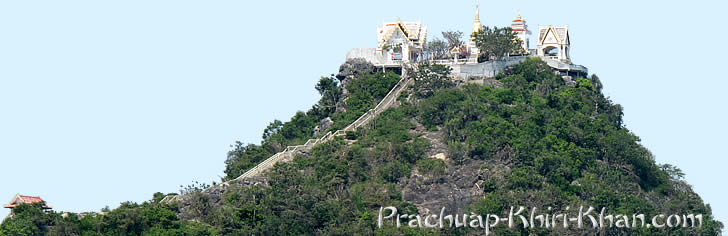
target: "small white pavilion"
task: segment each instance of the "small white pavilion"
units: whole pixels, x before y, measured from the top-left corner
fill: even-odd
[[[570,41],[569,37],[568,26],[556,27],[550,25],[547,27],[539,27],[539,35],[537,45],[537,55],[549,59],[559,60],[565,62],[570,62]]]

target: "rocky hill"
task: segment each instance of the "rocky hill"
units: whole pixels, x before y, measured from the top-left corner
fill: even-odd
[[[243,220],[225,232],[310,234],[388,233],[486,233],[480,229],[467,228],[426,230],[403,227],[398,229],[390,223],[378,228],[377,219],[380,207],[395,206],[402,213],[421,215],[438,214],[443,207],[452,214],[474,213],[507,215],[511,207],[566,209],[591,206],[614,214],[644,214],[650,224],[650,216],[663,214],[702,214],[704,222],[700,228],[573,228],[554,227],[548,228],[494,227],[498,235],[521,233],[602,233],[613,234],[696,233],[717,234],[723,225],[712,219],[710,209],[682,178],[683,174],[675,166],[656,164],[650,153],[639,142],[639,138],[622,125],[622,108],[601,95],[601,81],[595,76],[573,80],[557,77],[546,64],[537,59],[530,59],[495,78],[487,86],[472,84],[454,84],[447,79],[449,70],[445,66],[421,65],[409,71],[416,81],[399,99],[398,106],[389,109],[370,124],[332,142],[316,146],[312,152],[299,155],[290,162],[278,165],[256,182],[261,186],[233,188],[220,192],[216,209],[230,209],[229,214],[244,214]],[[341,67],[346,75],[338,75],[346,87],[346,93],[328,104],[338,108],[331,112],[335,125],[348,122],[340,117],[363,110],[355,107],[361,97],[380,99],[384,92],[373,93],[367,89],[383,88],[394,81],[374,80],[387,75],[362,65],[352,66],[352,62]],[[340,94],[343,86],[321,90],[323,101],[311,110],[326,106],[327,93]],[[251,146],[241,152],[231,152],[230,163],[244,162]],[[182,218],[205,221],[209,216],[189,213]],[[279,127],[271,136],[280,135],[293,120]],[[272,141],[264,141],[262,148]]]
[[[682,235],[687,234],[718,235],[724,225],[713,218],[711,210],[683,179],[683,173],[675,166],[657,164],[649,151],[640,144],[640,139],[623,125],[621,105],[614,104],[601,93],[602,84],[598,77],[565,79],[554,74],[549,66],[537,58],[531,58],[494,78],[486,78],[477,84],[452,82],[449,78],[450,68],[439,65],[416,65],[404,71],[415,81],[398,96],[396,103],[365,125],[277,164],[256,177],[230,181],[229,185],[189,186],[176,201],[162,202],[163,194],[156,194],[152,200],[140,204],[128,203],[103,215],[59,218],[47,213],[45,220],[34,221],[37,213],[21,214],[3,223],[0,233],[6,232],[20,220],[36,222],[46,231],[94,234],[163,234],[304,235],[316,234],[353,235],[419,235],[442,234],[483,235],[489,232],[498,235],[572,235],[589,234],[614,235]],[[341,130],[377,104],[401,78],[393,71],[381,72],[363,62],[350,61],[343,65],[338,76],[323,77],[316,86],[323,98],[308,111],[298,113],[288,122],[274,121],[265,130],[260,145],[237,143],[226,161],[226,181],[233,180],[262,161],[290,145],[297,145],[330,131]],[[527,218],[534,207],[542,214],[549,214],[556,224],[540,227],[522,227],[518,219],[511,228],[505,220],[492,227],[450,227],[435,228],[409,227],[413,215],[427,216],[433,214],[480,215],[487,220],[489,215],[508,216],[513,207],[517,210],[521,205],[529,212],[521,214]],[[593,228],[589,223],[580,229],[575,222],[566,229],[557,214],[577,212],[580,206],[596,208],[596,218],[603,207],[608,214],[629,216],[629,223],[622,222],[622,227]],[[649,224],[653,216],[663,214],[702,215],[700,227],[632,227],[632,214],[644,214]],[[399,229],[392,218],[379,220],[384,207],[394,207],[400,215],[406,214]]]

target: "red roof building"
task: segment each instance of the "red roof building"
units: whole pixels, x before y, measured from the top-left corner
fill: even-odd
[[[30,204],[34,203],[39,202],[43,203],[42,209],[52,209],[52,207],[45,204],[45,201],[40,198],[41,197],[35,196],[26,196],[18,194],[16,194],[16,196],[12,199],[10,203],[4,206],[4,208],[10,208],[10,209],[14,208],[18,205],[23,204]]]

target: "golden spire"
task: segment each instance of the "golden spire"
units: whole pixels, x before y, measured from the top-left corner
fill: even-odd
[[[519,10],[518,13],[517,20],[522,20],[521,15]]]
[[[473,33],[480,31],[482,28],[481,21],[480,23],[479,11],[479,7],[480,6],[476,5],[476,15],[473,27]]]
[[[480,6],[476,5],[476,14],[475,21],[476,23],[480,23],[479,11],[479,7]]]

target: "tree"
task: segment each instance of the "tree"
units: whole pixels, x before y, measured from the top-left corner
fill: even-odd
[[[20,204],[13,208],[12,211],[13,217],[8,218],[0,224],[0,235],[45,235],[48,231],[48,227],[52,222],[51,216],[43,212],[42,206],[46,203],[40,202],[30,204]]]
[[[415,94],[420,97],[427,97],[431,95],[434,90],[445,88],[453,87],[454,83],[449,79],[452,69],[448,66],[436,64],[432,64],[425,62],[427,63],[420,64],[414,69],[410,69],[409,76],[415,80]]]
[[[333,108],[338,101],[340,97],[341,93],[337,80],[332,77],[321,77],[321,78],[315,87],[316,89],[322,97],[319,102],[319,106],[325,108],[323,109],[328,109]]]
[[[425,48],[426,53],[430,56],[431,59],[440,59],[444,57],[448,51],[447,44],[446,42],[440,39],[436,38],[429,42],[428,42]]]
[[[278,133],[283,126],[283,124],[279,119],[278,121],[277,119],[272,122],[265,128],[263,133],[262,136],[262,140],[264,141],[268,141],[274,135]]]
[[[601,92],[602,88],[603,88],[603,84],[601,82],[599,78],[596,74],[592,74],[590,78],[591,82],[595,89],[599,92]]]
[[[523,53],[523,50],[521,46],[521,40],[517,38],[515,32],[514,33],[510,27],[501,28],[495,27],[491,28],[486,26],[482,30],[475,33],[474,34],[476,45],[480,50],[482,58],[482,60],[488,60],[492,59],[499,60],[511,54]]]
[[[462,41],[463,32],[459,31],[446,31],[441,33],[447,42],[447,50],[451,50],[456,47],[461,47],[464,43],[463,39]]]
[[[677,167],[670,164],[662,164],[664,165],[660,165],[660,169],[663,171],[673,179],[675,180],[679,180],[684,179],[685,174],[682,171],[682,170]]]

